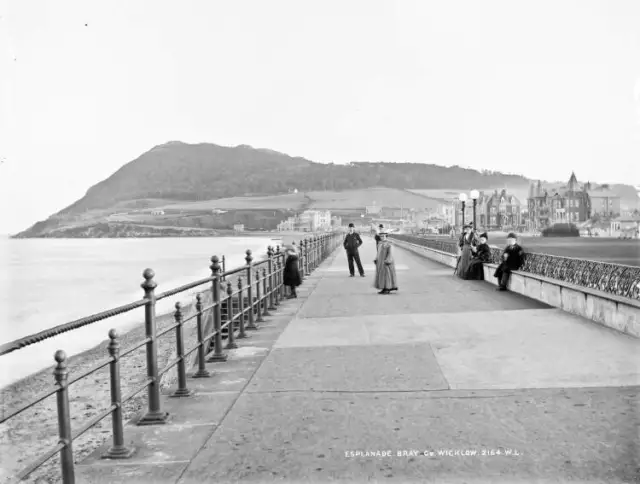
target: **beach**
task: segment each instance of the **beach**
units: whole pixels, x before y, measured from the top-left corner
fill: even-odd
[[[57,444],[57,415],[55,394],[43,401],[0,425],[0,483],[11,482],[11,476]],[[110,406],[111,399],[110,392],[109,366],[106,367],[70,385],[72,432],[76,432],[89,420]],[[19,407],[54,385],[53,365],[9,384],[0,390],[0,416]],[[126,395],[146,379],[146,355],[144,346],[121,359],[121,374],[122,394]],[[107,417],[73,442],[75,462],[80,461],[111,437],[111,418]],[[108,357],[107,340],[103,339],[101,343],[69,357],[67,362],[71,378],[86,371]],[[123,351],[145,338],[142,307],[134,311],[139,321],[120,334],[118,340]],[[24,482],[61,482],[59,459],[56,455]],[[158,367],[160,371],[176,356],[175,330],[158,339]],[[125,422],[134,417],[146,408],[147,394],[144,390],[123,405]],[[171,296],[165,306],[171,306],[180,299],[183,303],[183,318],[187,319],[195,313],[195,289],[185,302],[185,296]],[[184,341],[185,349],[193,348],[197,344],[195,318],[184,324]],[[282,238],[282,244],[297,242],[309,234],[289,233],[260,233],[261,237]],[[157,317],[158,332],[174,322],[173,310],[168,310]],[[177,369],[173,367],[162,379],[162,387],[165,392],[175,386]],[[197,289],[203,293],[205,305],[211,301],[211,286]],[[266,246],[263,252],[255,251],[253,260],[259,260],[266,256]],[[203,319],[211,318],[207,313]],[[227,265],[227,270],[234,268]]]

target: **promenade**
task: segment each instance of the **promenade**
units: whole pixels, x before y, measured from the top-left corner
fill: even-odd
[[[496,292],[491,284],[454,278],[452,269],[397,248],[395,255],[399,293],[380,296],[372,286],[375,242],[367,236],[360,252],[367,278],[349,278],[345,253],[340,248],[304,281],[297,300],[288,300],[230,354],[228,362],[207,364],[214,377],[188,380],[195,396],[163,399],[164,409],[170,412],[169,424],[151,427],[126,426],[125,436],[137,450],[131,459],[118,461],[100,459],[103,448],[76,466],[77,482],[221,483],[232,482],[378,482],[500,483],[572,481],[614,483],[640,482],[640,340],[516,294]]]

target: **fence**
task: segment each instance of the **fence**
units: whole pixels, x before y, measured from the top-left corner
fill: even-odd
[[[266,259],[254,262],[250,249],[246,251],[245,265],[226,272],[224,255],[221,261],[216,255],[211,258],[211,276],[159,294],[152,269],[143,271],[143,299],[71,322],[16,340],[0,347],[1,356],[63,333],[140,308],[144,306],[145,338],[125,350],[121,350],[118,334],[114,328],[109,331],[108,357],[70,380],[67,356],[63,350],[58,350],[53,357],[57,363],[54,371],[55,385],[1,418],[0,425],[49,397],[56,395],[59,441],[56,445],[17,474],[18,480],[23,480],[59,452],[63,484],[75,484],[73,441],[107,417],[111,415],[113,443],[104,458],[125,459],[132,455],[132,450],[125,446],[123,415],[123,404],[147,388],[147,410],[137,421],[137,425],[163,424],[169,415],[162,410],[160,389],[161,377],[176,366],[177,388],[170,396],[187,397],[192,394],[188,388],[187,369],[189,355],[194,355],[198,366],[191,378],[205,378],[210,376],[205,363],[227,360],[224,350],[237,348],[236,339],[246,338],[246,331],[259,329],[257,324],[276,310],[284,296],[283,275],[285,255],[278,246],[275,250],[269,245]],[[108,366],[109,370],[111,405],[73,432],[71,426],[70,385]],[[298,263],[301,275],[308,275],[342,242],[340,233],[329,233],[306,238],[300,242]],[[180,302],[175,303],[174,322],[160,331],[157,330],[156,305],[158,301],[204,285],[211,286],[195,296],[195,313],[185,318]],[[146,380],[123,396],[121,389],[120,360],[143,346],[146,347]],[[159,370],[157,349],[159,338],[175,331],[176,355],[163,369]],[[197,344],[185,350],[184,337],[185,324],[195,318]],[[210,304],[204,301],[206,294],[210,294]]]
[[[520,270],[526,272],[574,284],[578,286],[599,290],[611,294],[635,300],[640,300],[640,267],[595,261],[530,252],[525,254],[524,264]],[[389,237],[454,255],[458,254],[458,245],[456,240],[441,240],[402,234],[394,234]],[[503,249],[491,245],[491,263],[500,264]]]

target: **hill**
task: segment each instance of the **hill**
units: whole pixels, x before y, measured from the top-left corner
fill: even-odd
[[[300,191],[334,191],[382,186],[401,189],[412,188],[457,188],[466,189],[470,186],[495,186],[523,184],[529,182],[525,177],[489,172],[482,173],[471,169],[424,164],[355,162],[347,165],[323,164],[269,150],[255,149],[249,146],[224,147],[213,144],[191,144],[171,142],[157,146],[125,165],[110,177],[90,188],[84,197],[60,212],[60,214],[79,213],[87,210],[111,207],[117,202],[148,198],[182,201],[199,201],[239,196],[280,194],[294,188]]]
[[[415,208],[433,208],[439,200],[452,198],[461,191],[484,187],[491,189],[506,187],[524,201],[530,180],[522,176],[457,167],[447,167],[430,164],[371,162],[355,162],[345,165],[318,163],[266,149],[256,149],[249,146],[225,147],[212,144],[188,144],[176,141],[157,146],[125,165],[108,178],[89,188],[85,196],[46,220],[38,222],[17,236],[26,237],[42,237],[48,234],[87,233],[87,227],[100,223],[112,222],[170,226],[180,219],[180,226],[213,229],[223,229],[234,223],[256,223],[263,228],[272,227],[290,212],[310,208],[361,210],[367,205],[400,206]],[[174,211],[174,218],[161,219],[150,217],[151,211]],[[217,216],[210,215],[215,209],[223,211],[245,211]],[[625,185],[614,185],[614,189],[623,187],[625,192],[633,193],[635,204],[635,190]],[[272,214],[250,215],[255,210],[273,210]]]

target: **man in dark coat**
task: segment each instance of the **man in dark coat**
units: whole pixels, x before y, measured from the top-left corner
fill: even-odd
[[[483,263],[490,262],[491,258],[491,251],[488,245],[488,234],[485,232],[479,236],[479,242],[477,246],[471,245],[472,257],[465,279],[474,280],[484,280],[484,276]]]
[[[354,266],[354,259],[361,277],[365,277],[364,269],[363,269],[359,255],[359,248],[363,242],[359,234],[355,230],[354,223],[349,223],[349,232],[345,237],[343,245],[347,253],[349,267],[350,277],[354,277],[355,273]]]
[[[494,274],[500,284],[497,290],[506,291],[509,278],[512,271],[520,269],[524,263],[524,258],[525,254],[523,249],[517,242],[517,237],[515,233],[509,233],[507,237],[507,246],[504,250],[501,258],[501,262]]]

